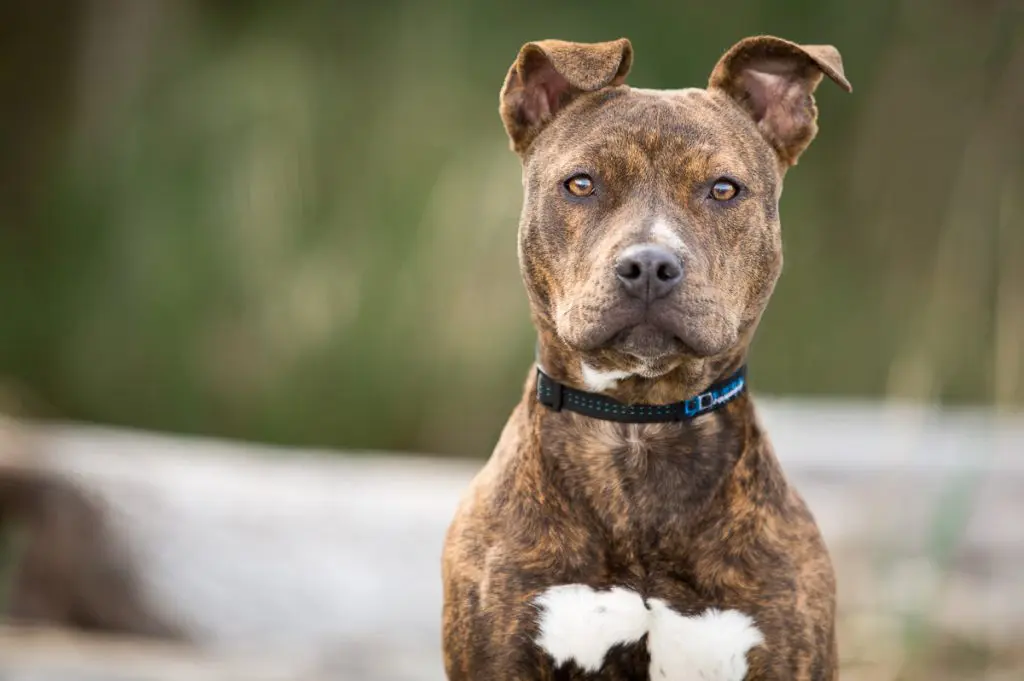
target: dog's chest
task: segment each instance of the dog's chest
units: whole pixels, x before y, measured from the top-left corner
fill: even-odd
[[[701,576],[697,558],[708,553],[704,534],[710,519],[729,515],[729,509],[720,492],[732,476],[742,444],[710,416],[702,426],[682,428],[675,424],[624,424],[590,421],[563,438],[547,438],[550,481],[567,498],[572,522],[584,523],[594,551],[574,583],[552,585],[537,598],[540,619],[537,645],[556,662],[556,680],[617,681],[741,681],[747,672],[747,653],[764,639],[748,611],[725,607],[711,594],[721,591]]]
[[[710,415],[700,428],[683,428],[677,424],[626,424],[589,420],[544,439],[549,483],[557,488],[557,493],[568,497],[572,508],[583,509],[580,521],[595,524],[593,535],[609,538],[611,551],[653,556],[665,551],[672,553],[684,547],[701,515],[730,473],[740,448],[737,442],[716,425],[716,415]]]

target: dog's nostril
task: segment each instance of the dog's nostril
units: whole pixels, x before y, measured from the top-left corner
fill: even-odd
[[[680,276],[680,272],[679,269],[670,264],[664,263],[657,268],[656,275],[658,279],[665,282],[674,280]]]
[[[616,273],[622,278],[630,280],[640,279],[643,270],[638,262],[631,260],[626,260],[628,261],[620,262],[616,267]]]

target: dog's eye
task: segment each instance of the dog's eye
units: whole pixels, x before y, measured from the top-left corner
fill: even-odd
[[[735,197],[739,192],[739,187],[733,182],[723,178],[719,178],[710,189],[710,197],[717,201],[727,201]]]
[[[594,193],[594,182],[589,175],[580,173],[571,177],[565,182],[566,189],[573,195],[579,197],[587,197]]]

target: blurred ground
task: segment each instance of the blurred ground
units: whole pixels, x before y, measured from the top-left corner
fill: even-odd
[[[153,607],[173,615],[201,643],[204,652],[69,644],[0,634],[0,678],[12,681],[40,680],[201,678],[188,664],[214,679],[328,679],[372,681],[440,681],[438,628],[440,601],[439,554],[443,533],[460,494],[479,464],[473,462],[291,450],[92,427],[48,425],[35,432],[44,459],[102,498],[126,538]],[[1024,671],[1024,583],[1019,568],[1024,552],[1024,416],[839,402],[762,400],[762,413],[787,473],[809,502],[831,547],[839,571],[844,679],[1010,679]],[[62,664],[81,670],[71,675],[52,671]],[[244,670],[264,658],[258,676]]]

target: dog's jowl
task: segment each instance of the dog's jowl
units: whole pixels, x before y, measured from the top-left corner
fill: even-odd
[[[834,575],[827,552],[809,509],[784,477],[747,391],[745,365],[748,347],[782,268],[779,203],[784,176],[818,132],[814,91],[825,75],[849,91],[837,49],[762,36],[739,41],[714,66],[707,87],[665,91],[632,88],[625,83],[634,54],[627,39],[589,45],[549,40],[524,45],[506,76],[499,109],[513,149],[523,162],[524,201],[519,228],[519,258],[538,336],[537,363],[494,452],[465,495],[449,530],[444,551],[443,646],[450,681],[571,680],[831,681],[837,678]]]

